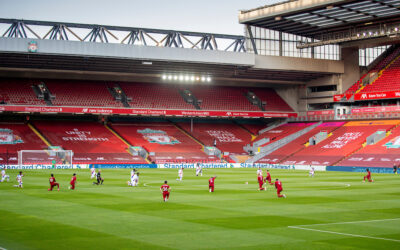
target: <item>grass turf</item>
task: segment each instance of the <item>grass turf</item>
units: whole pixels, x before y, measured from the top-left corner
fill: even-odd
[[[278,199],[275,190],[268,185],[268,191],[257,191],[256,169],[205,169],[203,177],[196,177],[193,169],[186,169],[183,182],[176,181],[177,169],[140,169],[140,186],[133,188],[127,186],[131,170],[113,169],[102,170],[105,181],[103,186],[93,186],[89,170],[24,170],[24,189],[18,189],[14,187],[17,170],[9,170],[12,181],[0,184],[0,249],[188,249],[210,248],[223,249],[400,249],[400,175],[373,174],[374,183],[362,183],[363,173],[317,172],[315,178],[309,178],[306,171],[282,170],[271,170],[272,179],[280,178],[288,198]],[[172,190],[169,202],[163,203],[159,189],[164,180],[168,180]],[[48,191],[48,178],[52,171],[61,186],[61,191]],[[208,193],[208,177],[217,174],[215,193]],[[73,171],[77,173],[77,189],[73,191],[67,189]]]

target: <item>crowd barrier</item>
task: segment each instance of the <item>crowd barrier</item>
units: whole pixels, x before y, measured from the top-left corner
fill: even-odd
[[[55,165],[53,168],[53,165],[38,164],[30,165],[0,165],[0,168],[13,169],[87,169],[92,167],[106,169],[127,169],[134,168],[138,169],[145,168],[161,168],[166,169],[189,168],[196,168],[198,164],[194,163],[167,163],[163,164],[84,164],[62,165]],[[264,168],[287,169],[310,169],[310,166],[302,166],[271,164],[267,164],[257,163],[253,164],[243,163],[198,163],[203,168],[257,168],[259,167]]]
[[[137,169],[148,168],[158,168],[157,164],[89,164],[89,168],[96,167],[94,168],[99,168],[116,169],[120,168],[122,169],[133,168]]]
[[[61,165],[55,165],[53,168],[53,165],[39,164],[34,164],[32,165],[0,165],[0,168],[11,169],[85,169],[89,168],[89,164],[85,164]]]
[[[308,165],[284,165],[280,164],[250,163],[200,163],[199,165],[203,168],[264,168],[275,169],[298,170],[310,170],[312,166],[315,171],[332,171],[355,172],[365,172],[367,168],[369,168],[371,172],[378,173],[393,173],[393,168],[378,167],[359,167],[337,166]],[[124,169],[137,168],[135,169],[150,168],[154,169],[157,168],[168,169],[189,168],[196,168],[198,164],[174,163],[168,163],[164,164],[84,164],[62,165],[57,165],[55,166],[42,164],[26,165],[0,165],[0,168],[13,169],[88,169],[94,167],[104,169]]]
[[[393,168],[377,167],[358,167],[340,166],[327,166],[326,169],[326,171],[334,171],[353,172],[366,172],[366,169],[369,169],[371,172],[376,173],[393,173]]]

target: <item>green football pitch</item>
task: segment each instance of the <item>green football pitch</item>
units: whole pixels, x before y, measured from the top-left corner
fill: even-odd
[[[68,190],[68,184],[74,170],[24,170],[24,189],[14,188],[17,170],[6,171],[11,177],[10,183],[0,183],[0,249],[200,249],[204,248],[225,249],[400,249],[400,175],[373,174],[374,183],[362,183],[364,173],[318,172],[311,179],[306,171],[270,169],[273,180],[278,177],[282,182],[286,199],[277,197],[275,189],[270,185],[266,191],[257,191],[256,169],[205,169],[203,177],[196,177],[193,169],[185,169],[183,182],[177,181],[177,169],[140,169],[140,187],[127,187],[130,176],[130,169],[104,169],[103,174],[105,181],[103,186],[93,186],[89,170],[77,170],[77,187],[75,191]],[[159,189],[164,180],[168,180],[172,190],[169,202],[164,203]],[[61,191],[47,191],[50,172],[54,174],[61,187]],[[208,177],[217,175],[215,193],[208,193]]]

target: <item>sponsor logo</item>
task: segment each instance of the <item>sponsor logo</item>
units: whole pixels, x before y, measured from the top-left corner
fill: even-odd
[[[13,134],[13,130],[9,129],[0,129],[0,144],[13,144],[24,143],[22,139],[18,136]]]
[[[28,52],[34,53],[37,52],[38,48],[38,45],[36,41],[32,41],[28,43]]]
[[[168,135],[165,131],[159,130],[153,130],[149,128],[147,128],[142,130],[137,130],[137,132],[142,134],[143,138],[150,142],[151,143],[155,143],[165,145],[171,145],[178,144],[181,142],[174,137]]]

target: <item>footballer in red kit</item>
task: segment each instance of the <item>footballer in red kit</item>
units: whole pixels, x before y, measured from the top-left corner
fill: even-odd
[[[51,176],[49,180],[50,185],[50,189],[49,187],[48,191],[52,191],[55,186],[57,186],[57,190],[59,191],[60,190],[59,187],[59,183],[57,183],[55,178],[53,174],[51,174]]]
[[[171,189],[169,185],[168,186],[167,181],[165,181],[163,185],[160,188],[161,194],[162,192],[164,202],[167,202],[169,198],[170,190]]]
[[[283,190],[281,181],[278,180],[280,179],[276,179],[275,183],[275,187],[277,190],[277,194],[280,199],[281,197],[286,198],[286,195],[285,194],[281,194],[281,193]]]
[[[267,172],[267,175],[265,179],[265,182],[267,182],[271,185],[273,185],[272,181],[271,180],[271,176],[269,172],[269,170],[265,171]]]
[[[259,189],[257,189],[261,191],[262,190],[266,190],[266,188],[263,188],[264,180],[264,179],[262,175],[258,175],[257,180],[258,178]]]
[[[74,173],[71,179],[70,183],[71,187],[70,185],[69,189],[74,190],[75,189],[76,177],[76,173]]]
[[[363,181],[364,183],[367,178],[368,182],[373,182],[372,178],[371,177],[371,173],[369,169],[367,167],[367,171],[366,169],[367,173],[367,174],[368,175],[364,176],[364,179]]]
[[[213,176],[215,177],[211,177],[209,180],[209,192],[214,192],[214,190],[215,180],[217,176]]]

